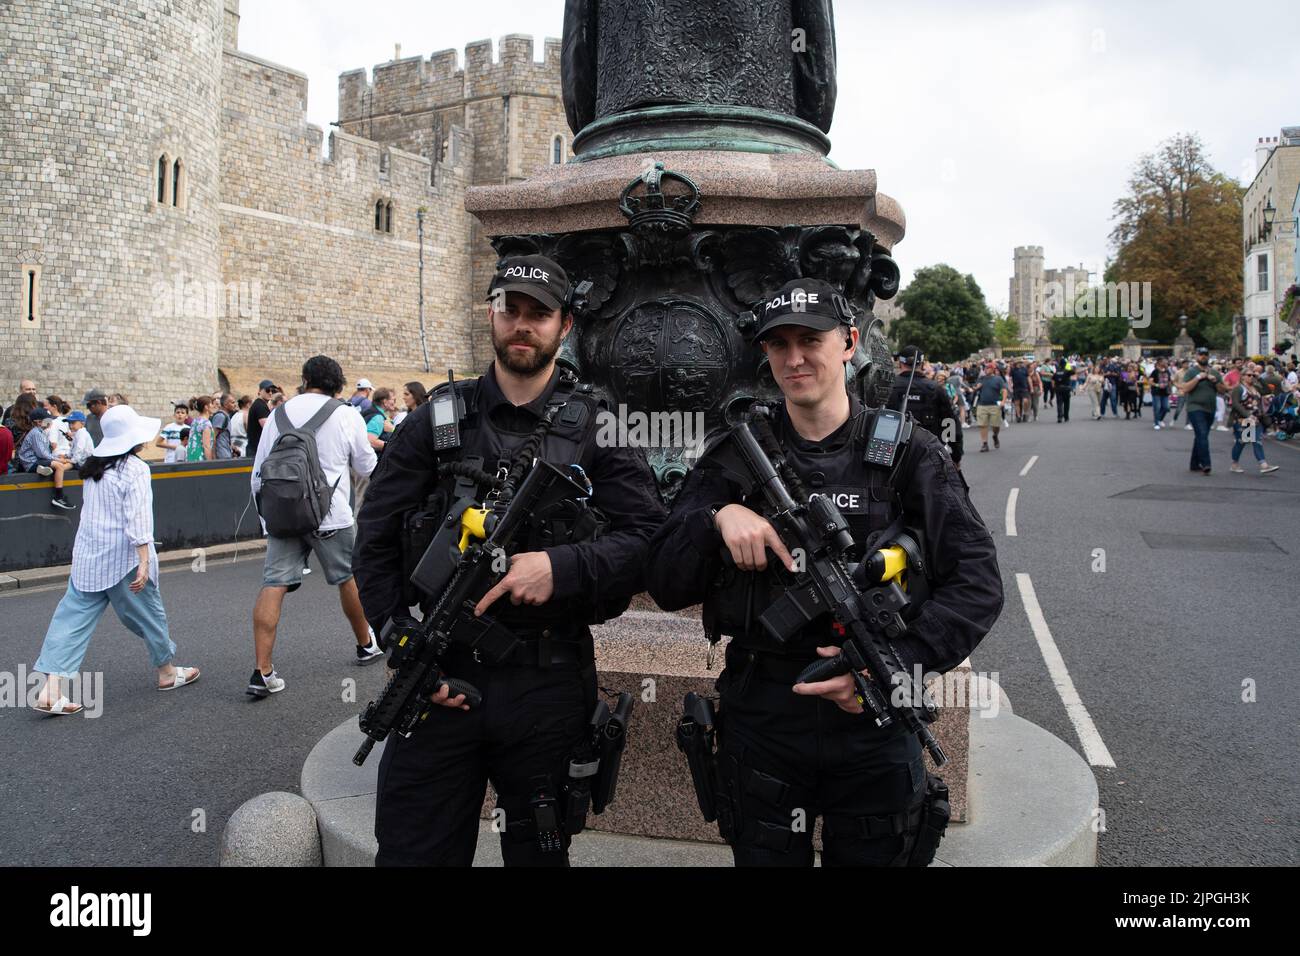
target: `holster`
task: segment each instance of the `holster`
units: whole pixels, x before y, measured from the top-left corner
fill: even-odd
[[[692,692],[687,694],[684,700],[684,711],[676,730],[677,745],[686,757],[701,811],[706,822],[718,821],[722,837],[730,842],[732,820],[727,801],[719,799],[718,748],[721,734],[720,719],[711,699],[702,697]]]
[[[941,778],[931,772],[927,777],[927,791],[923,802],[920,826],[907,865],[915,867],[924,867],[930,865],[936,854],[950,819],[949,791]]]
[[[614,797],[633,704],[633,694],[622,692],[613,711],[603,699],[597,703],[588,728],[577,751],[570,759],[565,788],[565,805],[564,822],[565,832],[571,836],[583,832],[589,808],[598,814],[603,813]]]

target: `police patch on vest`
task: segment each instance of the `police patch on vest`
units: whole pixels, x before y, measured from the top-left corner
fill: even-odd
[[[842,514],[849,515],[865,515],[869,513],[869,493],[867,488],[860,486],[851,487],[839,486],[831,486],[818,489],[814,494],[829,497]]]

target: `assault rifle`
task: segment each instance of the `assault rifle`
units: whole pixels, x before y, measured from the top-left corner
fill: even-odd
[[[777,642],[786,643],[822,613],[829,613],[844,639],[839,655],[814,662],[797,677],[800,684],[823,681],[844,673],[852,674],[858,702],[879,727],[889,726],[897,719],[917,736],[939,767],[947,763],[945,754],[925,723],[934,717],[934,705],[922,687],[915,687],[892,642],[907,629],[903,615],[912,601],[900,583],[906,572],[923,572],[923,558],[914,538],[901,533],[890,546],[874,551],[854,566],[848,558],[854,544],[847,521],[829,497],[804,494],[799,478],[785,458],[762,406],[706,453],[743,486],[746,496],[757,489],[763,495],[768,519],[797,563],[794,584],[759,617],[764,628]],[[795,500],[791,487],[805,500]]]
[[[471,499],[462,498],[452,507],[411,580],[437,600],[423,619],[396,617],[383,628],[383,646],[394,648],[391,664],[396,669],[379,699],[368,704],[358,721],[366,737],[352,761],[360,767],[376,743],[384,740],[394,731],[409,737],[436,705],[429,699],[447,685],[449,698],[463,693],[470,708],[480,705],[482,694],[469,682],[446,676],[440,662],[453,644],[472,649],[477,657],[493,663],[504,659],[516,649],[520,640],[487,613],[476,618],[473,608],[509,569],[508,555],[518,533],[527,527],[531,516],[560,502],[590,497],[591,488],[575,481],[573,475],[539,458],[513,494],[508,483],[480,507]]]

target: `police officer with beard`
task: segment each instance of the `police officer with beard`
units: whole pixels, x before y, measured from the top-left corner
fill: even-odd
[[[563,268],[543,256],[503,258],[491,286],[489,316],[495,361],[481,378],[457,382],[461,447],[435,451],[434,409],[450,388],[444,384],[395,431],[373,476],[359,517],[354,569],[366,615],[377,635],[390,618],[408,614],[414,597],[427,603],[429,596],[406,591],[402,539],[415,514],[443,514],[454,484],[475,469],[489,477],[535,456],[564,469],[579,464],[593,487],[591,520],[537,522],[510,561],[508,573],[484,595],[474,612],[491,614],[520,640],[520,649],[507,660],[489,661],[454,644],[442,661],[448,675],[468,681],[483,693],[483,704],[471,710],[445,686],[434,699],[439,705],[411,737],[389,736],[379,769],[376,817],[377,865],[470,865],[474,856],[486,783],[491,780],[506,819],[500,842],[506,865],[567,866],[568,833],[556,847],[545,802],[560,798],[573,748],[590,724],[597,693],[590,624],[619,614],[641,588],[647,542],[665,517],[652,474],[641,450],[596,445],[598,401],[556,365],[556,353],[572,326],[573,293]]]
[[[888,404],[889,408],[912,415],[918,424],[947,445],[953,462],[959,469],[963,454],[963,435],[960,423],[945,389],[932,379],[924,375],[918,367],[922,360],[921,352],[914,346],[905,346],[896,356],[897,372]]]
[[[821,614],[785,645],[778,645],[757,622],[764,609],[782,593],[771,566],[777,561],[794,571],[792,557],[760,509],[762,498],[757,492],[749,499],[706,454],[685,481],[668,521],[651,542],[647,588],[660,606],[670,611],[701,603],[709,640],[731,636],[719,681],[718,806],[720,828],[739,865],[812,866],[814,818],[823,816],[823,865],[924,865],[930,861],[912,855],[930,802],[920,743],[899,721],[882,730],[861,713],[850,674],[811,684],[795,684],[796,676],[817,657],[833,656],[842,640],[828,614]],[[772,429],[809,493],[829,495],[847,518],[858,550],[888,545],[881,534],[905,526],[920,539],[929,570],[929,597],[913,604],[908,632],[894,644],[908,672],[945,672],[963,661],[993,625],[1003,605],[1003,592],[992,537],[969,500],[966,483],[935,436],[915,428],[892,468],[869,465],[863,459],[876,412],[863,407],[845,387],[845,365],[853,356],[859,335],[850,305],[829,285],[805,279],[789,284],[759,310],[758,338],[785,400],[773,409]]]

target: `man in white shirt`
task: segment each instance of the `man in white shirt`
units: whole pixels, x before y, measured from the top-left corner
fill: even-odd
[[[298,537],[268,535],[263,584],[254,608],[253,625],[257,666],[245,692],[260,699],[282,690],[285,684],[272,667],[272,652],[285,593],[298,589],[309,552],[316,553],[327,583],[339,587],[341,603],[356,640],[356,663],[367,664],[384,657],[365,619],[351,567],[355,528],[350,502],[351,474],[365,478],[375,469],[377,458],[368,440],[365,425],[352,407],[341,401],[314,434],[320,468],[333,491],[329,512],[315,533]],[[261,486],[261,465],[272,452],[281,431],[282,414],[294,429],[303,428],[324,405],[340,394],[345,382],[340,365],[327,356],[314,356],[302,366],[303,392],[276,408],[266,420],[252,468],[252,490],[255,498]]]

